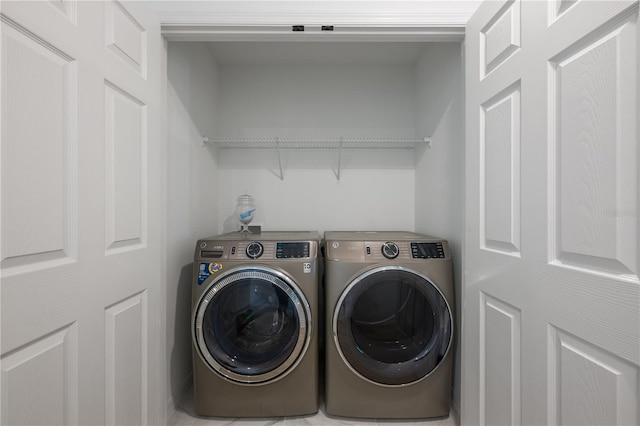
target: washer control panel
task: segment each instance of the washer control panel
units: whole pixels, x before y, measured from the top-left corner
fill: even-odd
[[[411,254],[414,259],[445,258],[445,254],[442,242],[433,243],[419,242],[411,242]]]
[[[286,232],[266,232],[255,234],[242,234],[235,232],[208,239],[198,240],[194,259],[198,260],[209,261],[213,259],[217,262],[225,260],[232,260],[236,261],[251,260],[262,262],[277,260],[292,262],[300,261],[304,259],[317,259],[319,255],[319,234],[315,232]]]
[[[299,258],[306,258],[310,256],[310,242],[276,242],[276,258],[280,259]]]

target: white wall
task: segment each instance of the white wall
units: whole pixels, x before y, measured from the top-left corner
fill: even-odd
[[[257,215],[253,222],[269,230],[414,230],[414,158],[412,153],[352,151],[342,153],[340,183],[336,180],[338,151],[300,151],[282,153],[284,180],[280,179],[277,153],[272,151],[250,152],[245,151],[223,152],[218,156],[220,169],[219,226],[225,231],[236,230],[238,225],[232,217],[238,195],[248,192],[256,199]],[[284,137],[352,137],[415,136],[415,74],[413,65],[367,64],[353,64],[305,65],[288,63],[283,65],[253,64],[221,66],[221,103],[219,136]]]
[[[190,312],[192,262],[196,239],[218,233],[218,173],[213,150],[201,147],[201,135],[214,132],[218,98],[217,65],[204,45],[195,43],[169,43],[167,54],[168,71],[167,108],[168,153],[167,158],[167,177],[168,183],[167,206],[167,356],[169,409],[188,390],[192,368],[191,355]]]
[[[222,185],[220,189],[220,218],[225,231],[236,230],[239,225],[232,216],[238,196],[246,191],[254,197],[257,209],[255,223],[262,225],[264,230],[314,230],[322,233],[328,230],[414,230],[414,169],[344,170],[339,183],[332,170],[312,169],[286,169],[283,182],[269,170],[234,169],[220,171]]]
[[[220,112],[219,136],[350,137],[415,136],[415,78],[414,67],[410,65],[375,65],[371,64],[347,65],[338,63],[330,65],[302,65],[298,64],[270,65],[230,65],[221,67],[221,103],[225,106]]]
[[[457,303],[457,328],[454,389],[454,403],[459,413],[461,388],[460,377],[460,339],[461,285],[463,276],[462,261],[462,253],[464,226],[464,118],[461,43],[440,43],[429,45],[425,50],[417,67],[418,109],[418,130],[432,136],[432,144],[430,148],[425,148],[423,155],[419,157],[415,172],[416,231],[445,238],[449,241],[452,252]]]

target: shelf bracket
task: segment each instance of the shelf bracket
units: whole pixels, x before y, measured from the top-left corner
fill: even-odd
[[[283,172],[281,156],[280,145],[280,141],[278,137],[276,137],[275,140],[276,144],[276,148],[278,159],[280,173],[280,177],[279,175],[281,181],[284,181],[284,176]]]
[[[340,182],[341,172],[341,157],[344,139],[343,137],[340,137],[339,141],[338,154],[337,173],[336,178],[337,176],[337,182]]]

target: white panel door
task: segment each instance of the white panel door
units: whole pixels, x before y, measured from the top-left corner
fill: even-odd
[[[62,424],[161,424],[165,422],[163,259],[162,233],[163,153],[160,131],[162,48],[159,24],[136,2],[65,0],[34,2],[1,2],[1,23],[1,284],[0,423],[9,425]]]
[[[552,1],[502,0],[483,3],[468,25],[466,44],[467,135],[466,188],[465,283],[464,287],[462,423],[467,424],[526,424],[637,425],[640,421],[640,269],[639,80],[640,42],[637,1]]]

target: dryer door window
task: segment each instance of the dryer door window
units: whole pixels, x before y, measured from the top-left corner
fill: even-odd
[[[429,279],[415,271],[400,267],[381,267],[365,273],[349,284],[340,298],[333,322],[336,345],[343,359],[355,373],[367,380],[379,384],[393,386],[409,384],[425,378],[437,367],[448,351],[452,340],[452,317],[449,306],[440,291]]]
[[[281,378],[295,366],[308,346],[310,333],[310,313],[308,304],[296,286],[284,275],[268,268],[243,268],[229,273],[217,281],[212,282],[199,301],[194,320],[194,338],[200,354],[210,367],[228,379],[245,383],[263,383]]]

